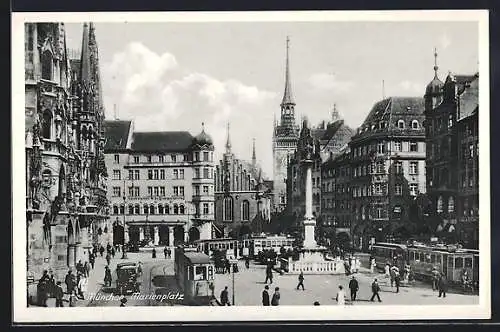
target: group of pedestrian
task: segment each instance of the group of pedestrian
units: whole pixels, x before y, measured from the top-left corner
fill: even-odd
[[[270,286],[266,285],[262,293],[262,305],[265,306],[279,306],[280,300],[280,294],[279,287],[275,287],[275,290],[270,301],[269,291],[269,287]]]

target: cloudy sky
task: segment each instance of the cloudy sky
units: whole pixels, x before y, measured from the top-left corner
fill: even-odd
[[[312,123],[328,120],[334,103],[349,126],[356,127],[361,124],[375,102],[383,98],[382,79],[385,86],[385,96],[423,96],[426,84],[433,78],[434,46],[438,51],[439,74],[442,80],[449,71],[456,73],[472,73],[478,70],[478,26],[473,22],[335,22],[185,23],[95,23],[107,119],[113,119],[115,104],[119,119],[134,119],[136,131],[188,130],[194,135],[199,133],[203,122],[208,133],[213,137],[218,156],[224,151],[227,122],[231,124],[231,139],[233,150],[240,159],[251,159],[252,137],[256,138],[257,156],[266,175],[272,177],[272,134],[274,117],[279,118],[280,104],[284,87],[284,76],[286,35],[290,36],[290,66],[293,92],[299,117],[307,116]],[[81,48],[82,24],[67,23],[67,48],[77,50]]]

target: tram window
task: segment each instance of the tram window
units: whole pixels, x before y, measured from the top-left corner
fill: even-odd
[[[463,259],[462,257],[459,257],[455,258],[455,267],[456,269],[461,268],[463,268]]]
[[[449,257],[448,260],[448,266],[449,268],[453,268],[453,257]]]
[[[415,261],[420,261],[420,253],[416,252],[415,253]]]
[[[192,266],[189,266],[188,269],[188,280],[194,280],[194,270]]]
[[[472,268],[472,258],[465,258],[464,261],[465,268]]]
[[[430,263],[431,262],[431,258],[429,254],[426,254],[425,257],[425,261],[426,263]]]
[[[431,263],[435,263],[436,261],[436,256],[433,254],[430,255],[431,259]]]
[[[271,244],[272,247],[276,247],[277,245],[277,241],[272,241]]]
[[[195,269],[195,280],[206,280],[206,270],[205,266],[196,266]]]

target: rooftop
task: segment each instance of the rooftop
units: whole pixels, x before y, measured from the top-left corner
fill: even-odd
[[[127,147],[127,142],[132,122],[127,120],[123,121],[117,120],[113,120],[111,121],[104,121],[103,125],[105,133],[106,141],[104,148],[105,151],[114,150],[125,150]]]
[[[148,152],[181,152],[189,150],[193,142],[193,137],[188,131],[170,131],[168,132],[138,132],[133,134],[131,149],[135,151]]]

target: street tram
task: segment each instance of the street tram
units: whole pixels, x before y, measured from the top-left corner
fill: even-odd
[[[198,251],[204,253],[212,258],[214,255],[214,251],[219,251],[224,253],[227,259],[238,259],[241,257],[239,249],[238,240],[230,238],[220,238],[216,239],[209,239],[199,240],[195,241],[195,244],[198,249]]]
[[[174,264],[175,277],[177,282],[184,294],[184,303],[188,305],[209,305],[212,296],[211,285],[213,285],[215,268],[208,255],[202,252],[198,252],[196,248],[184,248],[180,246],[175,249],[175,266]]]
[[[248,255],[251,257],[257,257],[260,252],[266,250],[271,250],[278,254],[279,254],[282,247],[286,250],[292,250],[294,245],[295,239],[287,236],[274,235],[272,236],[261,236],[252,238],[244,241],[249,241],[248,244],[249,248]]]
[[[395,260],[398,267],[402,268],[407,260],[407,246],[402,244],[388,243],[376,243],[372,245],[372,254],[375,259],[377,269],[384,270],[386,263],[393,264]]]

